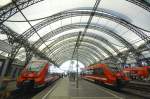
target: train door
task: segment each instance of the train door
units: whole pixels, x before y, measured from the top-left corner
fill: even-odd
[[[105,82],[107,79],[105,75],[104,74],[104,69],[102,68],[97,68],[99,69],[95,69],[94,72],[95,76],[98,81]]]

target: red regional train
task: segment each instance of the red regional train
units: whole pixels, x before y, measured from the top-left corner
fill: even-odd
[[[82,76],[80,76],[84,79],[90,80],[95,82],[95,83],[107,85],[112,86],[115,88],[119,89],[121,88],[129,82],[129,78],[121,71],[118,68],[114,67],[109,67],[108,65],[104,64],[96,64],[96,65],[85,67],[82,72]]]
[[[35,60],[37,61],[32,61],[27,65],[26,65],[24,69],[21,73],[17,79],[17,87],[20,88],[34,88],[43,86],[48,85],[52,82],[53,82],[59,78],[59,75],[55,74],[50,74],[48,71],[48,69],[50,65],[48,61],[44,60]]]
[[[123,69],[123,73],[124,72],[128,74],[128,78],[129,77],[132,79],[137,79],[142,80],[148,78],[149,78],[150,74],[150,66],[143,66],[139,67],[137,66],[135,67],[127,67]]]

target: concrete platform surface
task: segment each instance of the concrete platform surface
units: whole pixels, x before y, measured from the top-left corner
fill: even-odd
[[[62,78],[64,79],[60,79],[52,88],[48,89],[47,90],[46,88],[47,92],[46,91],[44,92],[42,97],[36,96],[32,99],[125,99],[127,98],[123,98],[122,95],[116,92],[100,86],[84,80],[80,80],[79,83],[79,88],[76,88],[76,83],[71,81],[70,82],[68,78]]]

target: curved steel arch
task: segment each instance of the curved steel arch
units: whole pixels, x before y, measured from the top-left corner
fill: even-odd
[[[4,22],[9,18],[18,12],[19,12],[14,3],[11,3],[5,6],[0,9],[0,25]],[[22,10],[34,4],[38,3],[42,1],[45,1],[43,0],[17,0],[15,1],[18,6],[20,10]]]
[[[91,63],[90,64],[95,62],[95,60],[94,60],[90,57],[85,54],[87,53],[81,53],[77,54],[79,55],[78,59],[79,58],[82,60],[87,60],[85,62],[89,63],[87,62]],[[57,60],[55,60],[56,62],[64,59],[65,60],[64,56],[65,57],[68,57],[67,61],[68,60],[70,60],[72,56],[72,51],[69,51],[68,53],[68,50],[66,54],[60,55],[62,56],[57,57]],[[74,57],[73,60],[76,60]]]
[[[98,41],[102,42],[108,46],[117,53],[119,53],[119,50],[114,46],[106,39],[101,36],[98,35],[90,32],[91,33],[87,32],[85,36],[86,37],[92,38],[97,40]],[[73,32],[75,33],[70,33],[63,35],[59,37],[55,40],[49,44],[49,48],[53,47],[51,46],[56,46],[54,45],[65,40],[69,38],[78,36],[78,32]]]
[[[85,66],[86,66],[93,63],[91,60],[87,59],[84,58],[85,56],[81,56],[79,55],[79,58],[78,58],[80,62],[82,62],[85,63]],[[71,57],[70,55],[67,54],[61,57],[63,57],[63,60],[60,58],[56,61],[58,65],[60,61],[61,62],[61,64],[64,63],[66,61],[70,60],[70,58],[69,57]],[[68,56],[70,56],[68,57]],[[75,60],[75,59],[74,59]]]
[[[86,46],[81,46],[83,47],[79,48],[79,50],[87,52],[93,54],[94,56],[95,57],[99,59],[103,59],[100,55]],[[74,49],[74,46],[72,45],[71,44],[69,48],[65,48],[65,50]],[[53,55],[55,56],[59,56],[58,55],[58,53],[61,52],[60,50],[57,54],[57,55]]]
[[[87,57],[85,58],[90,58],[96,62],[96,59],[97,57],[93,55],[94,54],[87,52],[89,51],[83,51],[79,49],[79,52],[77,53],[85,53]],[[55,59],[57,58],[55,58],[56,56],[60,57],[57,55],[65,54],[65,52],[68,53],[69,49],[64,49],[59,51],[55,54],[56,55],[52,57]],[[72,52],[73,54],[73,49],[74,48],[70,49]],[[71,57],[70,58],[71,60]]]
[[[132,3],[146,10],[150,12],[150,7],[147,3],[146,5],[146,2],[142,0],[143,1],[139,0],[125,0]],[[142,4],[142,2],[143,2],[143,3]]]
[[[13,3],[11,3],[7,5],[6,6],[1,8],[0,11],[0,23],[2,23],[8,19],[10,17],[17,13],[18,11]],[[18,0],[16,1],[18,5],[21,10],[30,6],[39,2],[43,1],[45,0]],[[150,12],[150,8],[149,5],[148,5],[145,3],[143,3],[139,0],[125,0],[132,3]]]
[[[54,56],[59,56],[59,52],[60,54],[60,55],[64,53],[61,53],[65,51],[67,53],[68,50],[72,50],[74,46],[69,47],[71,48],[67,48],[63,50],[61,50]],[[80,46],[80,50],[84,50],[85,52],[90,53],[90,50],[89,52],[86,46],[82,46],[81,48]],[[104,59],[104,57],[100,57],[100,58],[95,55],[94,57],[95,57],[100,60]],[[93,57],[94,54],[91,53]]]
[[[82,44],[85,43],[89,44],[87,45],[91,44],[99,49],[100,49],[105,52],[108,56],[113,56],[113,54],[107,50],[104,46],[97,42],[93,40],[88,38],[84,38],[84,41],[83,39]],[[69,39],[63,42],[60,42],[60,43],[56,45],[51,47],[50,50],[52,53],[57,49],[60,49],[61,47],[71,43],[75,43],[76,42],[76,38],[73,38]],[[44,47],[43,51],[47,51],[46,47],[45,49]],[[89,47],[90,47],[90,46],[89,45]]]
[[[5,7],[6,9],[2,9],[0,10],[2,13],[0,13],[0,18],[4,18],[4,19],[2,19],[0,20],[0,23],[3,23],[1,22],[3,20],[9,16],[10,17],[11,14],[13,14],[11,12],[15,12],[15,10],[13,10],[13,8],[10,9],[8,9]],[[143,7],[144,9],[146,9],[144,4],[142,3],[141,4],[137,4],[139,6]],[[136,1],[138,1],[138,0],[133,0],[133,1],[132,0],[127,0],[127,1],[132,1],[132,4],[134,2],[134,4],[136,4]],[[27,6],[25,4],[23,6],[22,5],[23,3],[20,3],[21,6],[20,7],[22,6],[22,7]],[[32,4],[32,2],[36,0],[30,0]],[[28,1],[27,4],[30,4],[30,3],[28,3],[29,1]],[[148,7],[148,9],[150,8],[149,6],[147,6]],[[140,5],[143,4],[142,6]],[[6,16],[4,16],[5,14]],[[21,0],[18,0],[21,1]],[[143,6],[144,5],[144,7]],[[24,0],[23,1],[24,1]],[[8,6],[7,6],[8,7]],[[15,9],[15,8],[14,8]],[[7,10],[6,9],[7,9]],[[148,10],[149,11],[149,10]],[[16,11],[17,12],[17,11]],[[10,13],[10,14],[9,14]]]
[[[50,24],[59,20],[61,20],[65,18],[76,16],[84,16],[82,15],[89,16],[91,13],[91,8],[83,8],[81,9],[75,9],[62,12],[56,14],[51,16],[48,18],[37,24],[33,26],[37,31]],[[135,33],[142,39],[145,41],[148,41],[150,38],[150,37],[149,37],[136,27],[132,24],[121,18],[113,15],[112,14],[107,12],[103,10],[98,10],[95,12],[95,16],[97,16],[102,17],[117,23],[125,27]],[[31,28],[27,30],[23,33],[24,36],[28,38],[32,36],[34,33],[33,29]]]
[[[61,60],[58,62],[56,63],[59,64],[60,67],[61,65],[62,64],[68,60],[70,60],[66,57],[65,56],[65,60]],[[88,66],[90,64],[92,63],[88,63],[84,60],[81,61],[81,59],[78,60],[85,66]]]
[[[71,46],[75,46],[76,40],[72,41],[68,42],[69,43],[64,45],[62,44],[64,46],[59,47],[59,45],[56,49],[58,50],[54,50],[54,51],[55,52],[51,51],[54,52],[49,55],[55,55],[56,52],[57,54],[57,52],[67,48]],[[85,46],[90,48],[94,51],[95,50],[97,50],[99,53],[101,53],[101,49],[95,45],[90,43],[90,41],[82,41],[82,44],[79,46]],[[103,53],[105,53],[109,56],[106,52]],[[102,54],[99,54],[99,56],[100,55]],[[98,49],[99,49],[99,50],[98,51]],[[103,51],[103,50],[102,49],[102,51]]]
[[[98,59],[102,59],[102,57],[100,57],[96,54],[92,52],[92,51],[87,49],[87,47],[83,46],[79,49],[79,51],[84,52],[85,51],[87,53],[92,54],[92,56],[96,57]],[[64,50],[59,51],[57,54],[53,56],[53,59],[55,59],[55,56],[59,57],[59,55],[61,55],[65,52],[67,53],[67,51],[75,49],[74,48],[73,44],[72,46],[68,47],[70,48],[65,48],[65,51]],[[62,53],[62,51],[63,51],[63,52]]]
[[[92,46],[90,47],[87,45],[81,45],[80,49],[84,49],[85,48],[87,50],[92,51],[92,52],[97,54],[97,56],[98,54],[100,58],[105,58],[105,57],[99,50],[95,49],[96,48]],[[73,43],[67,46],[69,46],[69,47],[64,49],[70,49],[68,48],[71,47],[69,48],[74,47]]]
[[[85,47],[90,50],[98,54],[99,56],[104,58],[105,57],[98,49],[97,50],[95,46],[93,47],[92,45],[91,47],[88,45],[81,45],[81,47]],[[48,53],[50,52],[45,53],[49,55]],[[52,55],[54,54],[49,53]],[[66,49],[66,48],[65,47],[65,49]]]
[[[79,60],[79,61],[85,65],[86,66],[90,65],[91,64],[93,63],[88,60],[82,59],[84,57],[80,57]],[[69,60],[70,59],[66,56],[63,57],[66,59],[62,60],[58,60],[57,65],[58,63],[60,67],[63,62],[64,64],[64,62]]]
[[[89,29],[92,29],[103,32],[108,35],[113,37],[114,38],[119,41],[128,48],[130,49],[134,49],[135,48],[131,45],[133,44],[131,44],[123,38],[117,34],[112,31],[107,29],[103,26],[92,24],[90,24],[89,27]],[[65,26],[55,29],[57,30],[52,31],[46,35],[42,37],[44,38],[42,39],[47,39],[52,37],[56,35],[65,31],[73,29],[83,28],[88,24],[84,23],[76,23],[72,24],[66,25]]]
[[[81,53],[78,53],[79,56],[85,56],[84,59],[87,59],[88,60],[89,59],[91,62],[95,63],[96,62],[97,62],[96,59],[89,54],[85,52],[82,52],[80,51]],[[71,57],[72,57],[72,52],[73,50],[69,50],[65,53],[65,51],[64,52],[65,54],[60,55],[60,56],[55,58],[55,59],[58,59],[61,58],[61,56],[63,56],[63,55],[67,55],[69,52],[70,56],[71,56],[70,59],[71,60]],[[73,59],[77,59],[75,57]],[[54,60],[57,61],[57,60]],[[68,53],[66,54],[66,53]],[[69,57],[69,56],[68,57]]]

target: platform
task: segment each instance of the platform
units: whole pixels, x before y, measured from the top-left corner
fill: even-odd
[[[46,91],[40,93],[40,94],[35,96],[35,97],[32,98],[35,99],[126,99],[126,97],[123,98],[123,95],[120,94],[116,92],[111,90],[95,84],[84,80],[80,80],[79,83],[79,88],[76,88],[75,82],[69,81],[69,79],[67,78],[63,78],[65,79],[61,79],[51,88],[50,88],[51,86],[45,90]]]

